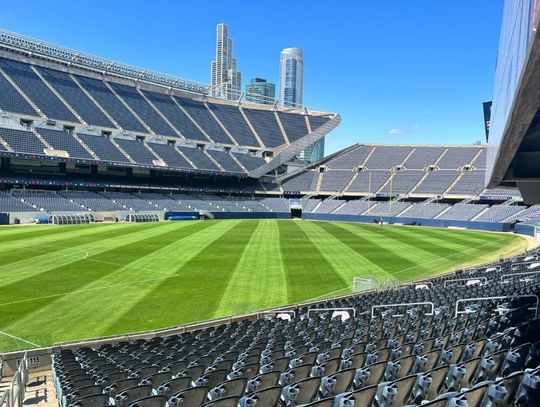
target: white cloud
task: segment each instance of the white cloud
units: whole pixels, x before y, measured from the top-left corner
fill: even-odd
[[[416,124],[412,126],[412,131],[416,132],[419,131],[420,131],[421,128],[420,125]]]
[[[388,133],[389,135],[394,136],[401,135],[403,133],[403,129],[399,128],[393,128],[388,131]]]

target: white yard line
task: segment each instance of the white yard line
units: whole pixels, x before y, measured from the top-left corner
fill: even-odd
[[[39,347],[41,346],[35,343],[24,339],[20,337],[15,336],[2,331],[0,331],[0,335],[4,335],[13,339],[15,339],[29,344],[35,347]]]

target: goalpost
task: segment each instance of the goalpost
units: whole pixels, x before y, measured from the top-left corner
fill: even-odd
[[[372,176],[373,172],[369,170],[368,181],[368,215],[379,216],[381,217],[381,225],[382,223],[382,217],[392,217],[392,207],[394,198],[392,193],[393,191],[393,179],[395,175],[395,171],[392,171],[387,182],[387,186],[389,187],[389,193],[388,200],[386,203],[387,211],[382,211],[372,212],[372,208],[378,203],[371,200],[375,193],[376,189],[372,194]]]
[[[367,276],[369,277],[354,277],[353,280],[353,293],[355,293],[369,290],[373,289],[377,289],[381,286],[380,285],[379,281],[377,280],[372,276]]]

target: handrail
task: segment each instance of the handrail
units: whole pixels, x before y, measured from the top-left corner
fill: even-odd
[[[374,313],[375,309],[380,308],[393,308],[405,306],[424,305],[430,305],[431,307],[431,312],[426,314],[425,315],[429,316],[434,314],[434,303],[432,302],[416,302],[414,303],[406,303],[386,304],[376,305],[372,306],[371,314],[371,318],[374,318]],[[393,315],[394,317],[399,315]]]
[[[19,366],[12,379],[9,386],[0,399],[0,407],[22,407],[23,405],[27,382],[28,380],[28,357],[26,352],[20,362]]]
[[[296,318],[296,312],[293,310],[268,310],[266,311],[258,312],[257,318],[260,318],[259,314],[266,315],[270,315],[277,314],[275,315],[282,314],[291,314],[293,319]]]
[[[500,280],[501,284],[502,284],[506,277],[521,276],[531,275],[536,274],[540,274],[540,270],[536,270],[538,271],[533,271],[518,273],[513,273],[505,274],[501,275]]]
[[[457,300],[455,306],[455,316],[467,312],[465,311],[458,311],[459,305],[461,303],[471,301],[491,300],[506,299],[528,298],[532,298],[536,299],[535,318],[539,315],[538,314],[540,304],[540,300],[538,296],[534,294],[530,294],[526,295],[514,295],[500,296],[484,297],[466,298]]]
[[[311,312],[316,312],[343,311],[352,311],[353,317],[356,317],[356,309],[351,307],[337,307],[335,308],[309,308],[307,312],[308,318],[309,318]]]
[[[484,284],[487,284],[488,280],[487,277],[483,276],[479,276],[481,277],[474,277],[455,279],[445,280],[443,283],[443,287],[446,287],[449,282],[469,281],[471,281],[480,280],[484,282]]]

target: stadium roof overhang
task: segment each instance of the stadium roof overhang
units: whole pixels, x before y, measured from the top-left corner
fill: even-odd
[[[538,18],[532,31],[522,68],[517,81],[516,87],[507,118],[502,128],[500,139],[490,145],[492,158],[491,165],[488,163],[487,184],[488,187],[505,186],[518,186],[526,203],[540,203],[540,34],[537,29],[538,23]]]

